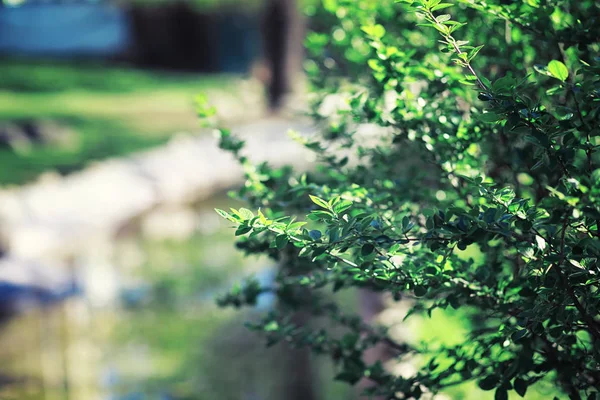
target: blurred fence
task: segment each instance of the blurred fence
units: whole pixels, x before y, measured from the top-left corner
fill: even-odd
[[[0,53],[12,55],[78,57],[98,57],[123,59],[141,66],[190,70],[202,72],[244,72],[249,70],[251,62],[258,56],[260,49],[260,18],[251,12],[231,10],[199,11],[187,3],[179,2],[150,6],[119,7],[105,3],[78,3],[27,3],[19,7],[0,8]]]
[[[129,19],[123,9],[105,4],[83,3],[74,3],[70,4],[29,4],[13,8],[0,8],[0,51],[4,53],[38,55],[112,55],[124,53],[130,45]]]

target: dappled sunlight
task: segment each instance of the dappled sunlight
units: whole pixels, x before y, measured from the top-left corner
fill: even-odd
[[[0,0],[0,398],[32,400],[419,400],[598,400],[600,381],[600,179],[599,2],[591,0],[485,0],[215,0],[58,3],[29,0]]]

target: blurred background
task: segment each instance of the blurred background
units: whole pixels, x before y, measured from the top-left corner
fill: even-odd
[[[217,110],[219,120],[248,138],[257,158],[279,163],[303,157],[285,134],[289,128],[308,129],[294,114],[303,101],[301,67],[305,1],[279,0],[196,0],[68,1],[4,0],[0,3],[0,399],[237,399],[348,398],[346,386],[326,384],[333,372],[330,366],[283,348],[269,352],[262,341],[248,332],[242,323],[271,308],[271,299],[262,297],[255,311],[218,310],[214,299],[249,273],[268,281],[275,266],[263,259],[243,259],[233,246],[233,230],[214,213],[214,207],[236,206],[224,193],[241,182],[242,172],[228,154],[219,150],[211,133],[201,128],[194,100],[201,93]]]
[[[213,299],[245,276],[253,274],[266,283],[276,268],[266,259],[243,259],[233,246],[233,231],[212,209],[238,205],[225,194],[241,182],[242,172],[229,155],[217,149],[215,137],[201,127],[194,106],[199,93],[216,107],[218,118],[247,140],[253,159],[308,168],[311,163],[297,145],[287,140],[287,129],[310,133],[312,125],[298,116],[306,102],[302,42],[319,2],[315,0],[124,0],[106,1],[0,0],[0,399],[162,399],[275,400],[354,399],[359,392],[331,379],[336,373],[328,361],[280,346],[270,350],[242,325],[273,306],[272,299],[263,295],[254,311],[218,310]],[[425,321],[417,319],[396,329],[404,340],[458,343],[465,333],[461,315],[449,312]],[[359,310],[369,319],[384,309],[380,300],[345,292],[342,302],[351,310]],[[446,399],[484,399],[473,386],[452,388]],[[396,321],[403,310],[387,309],[383,315]]]

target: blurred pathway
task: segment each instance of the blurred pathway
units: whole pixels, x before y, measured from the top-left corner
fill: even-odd
[[[77,259],[82,252],[93,252],[99,237],[112,239],[129,221],[159,206],[173,206],[199,201],[242,181],[242,171],[230,154],[219,149],[216,138],[211,135],[181,135],[175,137],[165,146],[119,159],[105,160],[75,174],[42,180],[22,187],[0,191],[0,233],[5,254],[0,260],[0,281],[39,286],[55,290],[68,290]],[[262,120],[233,129],[234,133],[247,141],[246,154],[256,161],[266,160],[274,165],[293,164],[297,166],[309,166],[307,154],[301,146],[291,140],[286,133],[290,128],[305,134],[312,130],[307,124],[274,118]]]

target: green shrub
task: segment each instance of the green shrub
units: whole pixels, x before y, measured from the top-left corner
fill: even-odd
[[[219,300],[224,305],[253,304],[262,292],[275,292],[280,306],[252,328],[263,332],[269,344],[285,341],[331,356],[340,370],[337,378],[353,384],[364,378],[374,384],[365,391],[389,399],[414,398],[472,380],[483,390],[495,390],[495,399],[506,399],[511,390],[524,397],[529,387],[546,378],[571,399],[595,399],[600,385],[600,263],[600,173],[597,150],[600,143],[600,10],[598,2],[559,0],[457,0],[442,4],[440,0],[394,1],[323,0],[322,8],[311,10],[317,21],[306,42],[310,57],[305,66],[315,91],[311,114],[322,134],[296,138],[318,158],[316,170],[302,175],[289,168],[275,169],[265,164],[253,166],[243,154],[243,142],[221,129],[221,146],[231,151],[246,168],[247,182],[238,194],[254,208],[218,212],[237,226],[238,246],[248,254],[262,253],[280,261],[282,269],[273,285],[264,288],[252,278]],[[344,314],[326,293],[354,287],[367,288],[399,299],[412,299],[407,317],[446,308],[461,309],[471,320],[464,342],[454,346],[414,346],[398,343],[382,328],[367,325],[359,316]],[[429,362],[411,377],[394,376],[378,362],[369,366],[362,355],[380,341],[394,351],[398,361],[419,354]],[[293,325],[291,314],[305,308],[317,318],[329,319],[340,328],[333,331]]]

